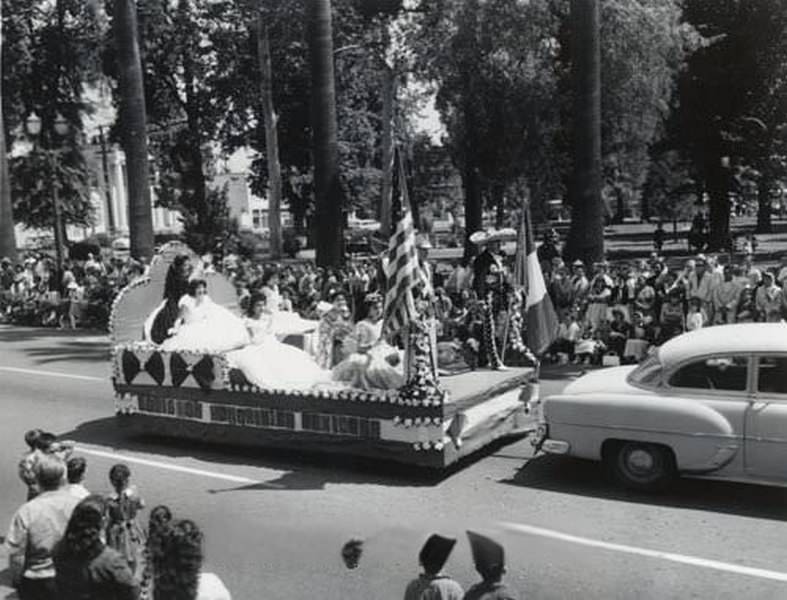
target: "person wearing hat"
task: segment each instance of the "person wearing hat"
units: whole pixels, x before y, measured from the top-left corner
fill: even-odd
[[[499,298],[508,296],[504,293],[503,266],[499,253],[499,242],[481,239],[478,243],[483,246],[483,250],[473,261],[473,287],[482,305],[484,318],[482,339],[483,345],[480,357],[480,364],[487,364],[491,369],[500,370],[505,369],[497,347],[495,320],[497,309],[500,305]]]
[[[441,572],[456,543],[456,539],[444,537],[434,533],[429,537],[419,553],[419,562],[423,569],[423,573],[409,583],[405,591],[404,600],[462,600],[464,593],[462,587],[454,580]]]
[[[505,573],[505,559],[503,547],[492,539],[468,530],[467,534],[470,544],[475,568],[483,580],[473,586],[465,593],[464,600],[515,600],[519,597],[507,586],[502,582],[502,578]]]
[[[573,290],[573,294],[574,302],[581,305],[584,301],[590,287],[589,281],[585,273],[585,265],[581,260],[577,259],[572,264],[572,273],[571,282]]]

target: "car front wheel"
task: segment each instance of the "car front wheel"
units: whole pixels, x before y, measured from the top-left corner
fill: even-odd
[[[610,467],[615,478],[627,487],[638,490],[651,491],[664,489],[674,478],[676,474],[675,458],[669,448],[654,444],[634,442],[625,442],[618,445],[613,451],[608,453],[607,458]]]

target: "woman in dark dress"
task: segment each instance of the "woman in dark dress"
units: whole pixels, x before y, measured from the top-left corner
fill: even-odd
[[[102,542],[101,537],[105,522],[106,504],[100,496],[93,495],[86,498],[74,509],[63,538],[55,548],[54,559],[56,570],[56,584],[60,598],[71,600],[136,600],[139,596],[139,587],[132,575],[131,570],[122,556]]]
[[[156,344],[160,344],[171,335],[170,330],[178,319],[180,309],[178,303],[182,296],[188,292],[188,281],[191,270],[191,266],[188,255],[178,255],[170,266],[166,276],[164,294],[165,304],[156,315],[152,324],[150,338]]]

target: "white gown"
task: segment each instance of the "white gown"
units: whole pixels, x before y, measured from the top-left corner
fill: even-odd
[[[260,290],[266,296],[266,306],[272,318],[271,330],[273,334],[281,338],[291,335],[298,335],[310,333],[315,331],[319,323],[318,321],[305,319],[295,312],[280,310],[281,298],[278,288],[273,288],[265,286]]]
[[[226,353],[230,366],[241,370],[248,381],[262,388],[273,389],[309,389],[315,385],[329,383],[331,379],[331,372],[320,368],[310,355],[297,347],[279,341],[273,328],[275,316],[267,314],[259,319],[246,319],[245,323],[251,337],[251,344],[241,349]]]
[[[204,296],[201,302],[197,303],[194,297],[185,294],[179,301],[183,321],[172,336],[163,341],[160,348],[165,351],[198,351],[216,353],[223,352],[247,345],[250,340],[243,320],[224,307],[213,302],[208,296]]]

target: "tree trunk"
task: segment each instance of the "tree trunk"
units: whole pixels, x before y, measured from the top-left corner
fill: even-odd
[[[478,250],[476,245],[470,242],[469,238],[473,233],[482,229],[483,223],[482,198],[480,180],[477,168],[473,160],[468,156],[462,173],[462,177],[465,197],[465,226],[464,257],[468,260],[475,256]]]
[[[383,238],[388,238],[391,234],[392,179],[394,164],[394,135],[393,126],[394,112],[395,82],[394,71],[385,61],[381,59],[382,111],[382,137],[381,141],[382,163],[381,201],[379,218],[381,225],[380,231]]]
[[[269,33],[265,23],[262,7],[260,7],[257,26],[257,46],[260,71],[260,84],[262,100],[262,108],[265,131],[265,143],[268,173],[268,190],[270,245],[271,254],[273,258],[280,258],[282,251],[281,209],[282,186],[277,127],[277,117],[274,104],[272,81],[272,68]]]
[[[730,212],[729,189],[729,170],[721,165],[721,156],[717,156],[706,167],[706,175],[705,179],[709,198],[709,231],[708,250],[713,251],[726,250],[730,239]]]
[[[572,217],[567,242],[566,257],[571,260],[579,258],[587,263],[602,260],[604,253],[604,227],[605,209],[601,195],[601,106],[599,16],[599,0],[571,0],[571,16],[573,39],[572,75],[575,87],[574,112],[574,153],[571,201],[572,205]]]
[[[154,243],[149,178],[149,167],[146,131],[146,112],[142,68],[137,35],[136,8],[134,0],[115,0],[114,21],[114,34],[117,52],[123,131],[123,147],[126,157],[128,188],[129,220],[131,256],[148,259],[152,256]]]
[[[2,98],[0,94],[0,258],[5,257],[15,262],[17,255],[10,184],[2,106]],[[0,63],[2,58],[2,48],[3,42],[2,27],[0,27]],[[0,3],[0,22],[2,22],[2,3]]]
[[[502,228],[505,223],[505,186],[501,183],[497,182],[492,185],[491,191],[493,204],[496,210],[496,214],[495,223],[497,228]]]
[[[331,0],[308,0],[306,4],[309,29],[309,49],[311,72],[311,101],[314,163],[315,211],[314,235],[316,244],[316,261],[319,267],[339,267],[343,261],[343,232],[342,225],[343,201],[338,170],[338,150],[331,11]]]
[[[771,209],[771,199],[770,192],[773,179],[767,171],[763,170],[762,174],[758,183],[758,202],[757,223],[755,232],[759,234],[772,232]]]

